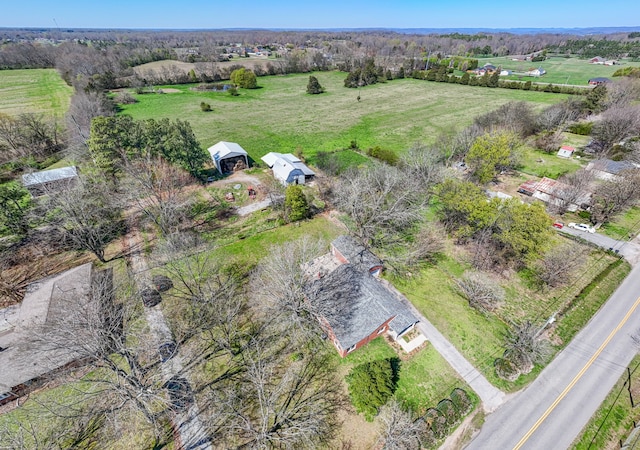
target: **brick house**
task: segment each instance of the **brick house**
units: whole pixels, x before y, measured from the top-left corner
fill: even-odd
[[[331,252],[305,265],[305,269],[311,280],[305,287],[306,298],[321,312],[321,325],[341,356],[345,356],[386,332],[396,341],[414,327],[418,320],[406,305],[378,279],[383,267],[382,261],[369,251],[348,236],[341,236],[331,243]]]

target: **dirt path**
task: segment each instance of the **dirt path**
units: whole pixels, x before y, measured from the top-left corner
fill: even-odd
[[[211,450],[212,446],[205,431],[199,416],[199,410],[197,405],[194,401],[188,408],[176,411],[173,418],[174,430],[176,437],[176,448],[194,450]],[[131,251],[128,257],[138,291],[150,285],[150,278],[149,269],[141,250],[142,239],[137,229],[134,225],[131,232],[126,236],[125,241]],[[152,307],[144,307],[144,313],[156,347],[167,342],[172,342],[172,335],[160,305]],[[176,376],[188,378],[179,352],[167,361],[161,362],[162,375],[165,382]]]

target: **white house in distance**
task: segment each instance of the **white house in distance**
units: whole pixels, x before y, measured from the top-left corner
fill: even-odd
[[[303,184],[310,179],[315,176],[315,173],[310,169],[298,158],[291,154],[282,154],[275,152],[270,152],[261,158],[273,171],[274,177],[285,185],[292,184]]]
[[[568,146],[562,146],[559,150],[557,154],[557,156],[567,158],[571,158],[575,149],[574,147]]]
[[[249,167],[248,158],[248,154],[239,144],[230,142],[221,141],[216,144],[208,148],[208,150],[217,169],[222,174],[233,172],[234,168],[239,161],[244,161],[245,167]]]

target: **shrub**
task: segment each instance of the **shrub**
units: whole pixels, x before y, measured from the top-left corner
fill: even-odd
[[[452,391],[450,397],[456,409],[460,418],[466,414],[471,410],[472,404],[471,400],[466,392],[463,389],[457,388]]]
[[[133,104],[138,102],[139,101],[128,92],[120,92],[115,98],[115,102],[118,104]]]
[[[395,361],[390,358],[387,359],[374,361],[354,367],[346,378],[350,397],[353,405],[358,413],[364,413],[366,421],[372,421],[374,417],[378,412],[378,408],[385,404],[394,393],[396,386],[396,374],[394,368]]]
[[[504,290],[496,283],[480,272],[465,273],[460,279],[455,280],[460,292],[469,302],[470,306],[484,313],[495,310],[504,301],[505,295]]]
[[[591,122],[579,122],[569,126],[567,129],[570,133],[581,135],[590,135],[593,127],[593,123]]]
[[[324,90],[315,76],[309,76],[309,80],[307,86],[306,92],[309,94],[320,94],[324,92]]]
[[[390,165],[395,165],[398,161],[398,157],[396,153],[391,150],[382,148],[378,146],[367,149],[366,154],[370,156],[380,160]]]
[[[200,107],[203,112],[207,112],[212,111],[211,105],[207,103],[203,102],[201,102],[200,105]]]

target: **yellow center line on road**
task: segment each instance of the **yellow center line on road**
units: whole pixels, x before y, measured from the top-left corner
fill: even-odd
[[[556,407],[569,392],[580,379],[601,353],[611,340],[624,325],[640,304],[640,296],[632,306],[618,325],[609,335],[590,359],[564,390],[549,407],[545,412],[515,446],[513,450],[519,450],[546,419]]]

